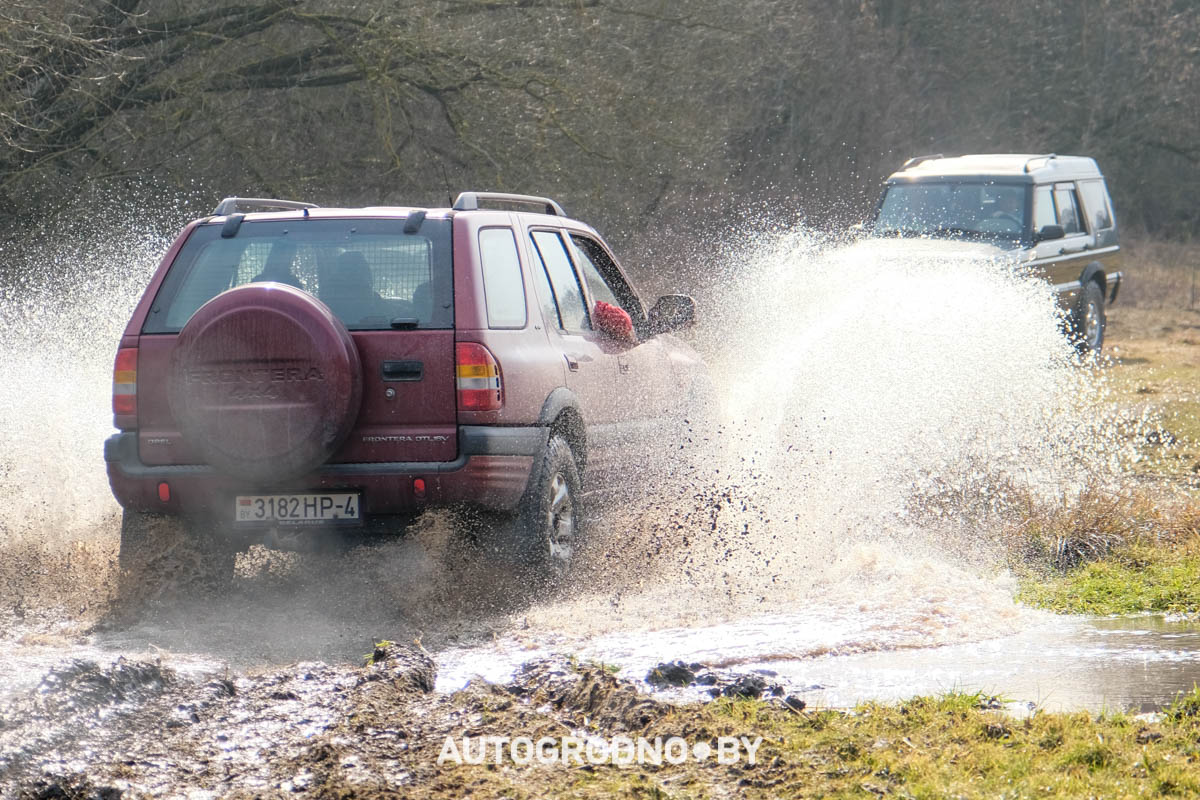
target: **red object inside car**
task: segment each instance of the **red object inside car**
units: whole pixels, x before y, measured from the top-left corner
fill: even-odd
[[[618,307],[603,301],[597,301],[593,313],[593,317],[596,329],[600,330],[616,340],[631,342],[636,341],[631,317],[627,312]]]

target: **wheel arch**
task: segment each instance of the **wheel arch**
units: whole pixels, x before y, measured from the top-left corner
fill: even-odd
[[[553,390],[544,403],[538,418],[538,424],[550,428],[550,436],[561,435],[570,446],[582,477],[587,458],[587,445],[586,428],[578,399],[570,390],[564,387],[560,387]]]
[[[1096,283],[1100,289],[1102,296],[1107,294],[1106,289],[1106,283],[1107,277],[1103,267],[1099,262],[1093,261],[1086,266],[1083,270],[1080,277],[1080,283],[1081,289],[1091,282]]]

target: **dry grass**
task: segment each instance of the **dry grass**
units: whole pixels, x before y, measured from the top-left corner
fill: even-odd
[[[1063,612],[1114,613],[1149,610],[1192,613],[1200,606],[1200,244],[1135,239],[1125,243],[1125,280],[1118,301],[1110,311],[1106,352],[1114,358],[1106,370],[1113,401],[1132,419],[1150,413],[1163,427],[1156,439],[1139,444],[1145,458],[1117,489],[1094,487],[1051,504],[1024,497],[1013,504],[1011,519],[1018,520],[1001,533],[1012,566],[1028,576],[1021,599]]]
[[[1120,492],[1092,488],[1058,503],[1048,503],[1027,499],[1016,515],[1020,522],[1003,531],[1003,540],[1016,566],[1043,572],[1066,571],[1134,546],[1168,548],[1178,547],[1200,536],[1200,503],[1184,492],[1147,483],[1133,486]]]
[[[1195,310],[1200,306],[1200,244],[1193,243],[1135,238],[1131,240],[1127,238],[1122,245],[1126,278],[1120,290],[1119,303],[1123,306],[1150,309],[1182,309]]]

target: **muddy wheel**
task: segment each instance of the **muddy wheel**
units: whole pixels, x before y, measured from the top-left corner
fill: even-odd
[[[223,587],[232,580],[237,551],[219,532],[200,523],[179,516],[125,510],[123,514],[118,558],[119,574],[119,595],[126,600],[146,600],[157,596],[170,588],[183,591],[199,587],[209,589]]]
[[[580,496],[581,484],[576,460],[567,441],[560,436],[551,436],[543,455],[536,479],[524,495],[516,515],[500,522],[491,531],[483,530],[477,534],[488,549],[494,549],[499,556],[533,579],[554,583],[566,574],[581,543],[584,519]]]
[[[1072,316],[1072,339],[1078,351],[1083,354],[1093,353],[1099,354],[1102,348],[1106,324],[1106,318],[1103,293],[1097,283],[1089,281],[1081,292]]]

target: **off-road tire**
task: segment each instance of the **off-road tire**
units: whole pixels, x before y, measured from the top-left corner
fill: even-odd
[[[118,591],[122,600],[141,603],[159,596],[169,589],[184,593],[199,588],[209,590],[222,588],[232,580],[237,552],[227,538],[210,526],[180,516],[125,510],[123,514],[118,559]]]
[[[1090,280],[1081,290],[1072,314],[1071,325],[1071,340],[1080,354],[1099,354],[1102,349],[1106,325],[1105,300],[1104,293],[1096,282]]]
[[[565,437],[555,435],[550,437],[536,470],[535,478],[522,499],[515,515],[501,520],[490,530],[479,530],[477,535],[483,545],[533,582],[553,584],[561,580],[569,569],[582,541],[585,519],[581,502],[581,483],[576,459]]]

